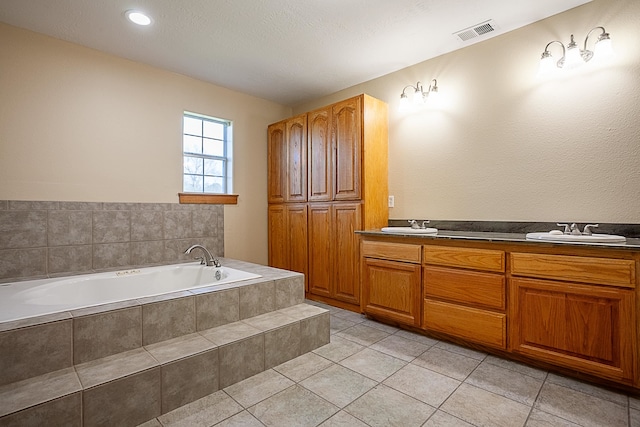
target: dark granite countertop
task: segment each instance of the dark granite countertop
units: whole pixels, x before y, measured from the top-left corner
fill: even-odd
[[[602,248],[640,250],[640,238],[627,238],[625,243],[596,243],[574,242],[557,242],[534,240],[526,240],[526,233],[519,233],[497,232],[475,231],[445,230],[439,229],[436,235],[405,234],[401,233],[393,233],[383,232],[379,229],[375,230],[371,230],[357,231],[356,233],[363,235],[377,236],[404,237],[421,240],[445,239],[458,240],[491,241],[501,242],[520,243],[534,245],[552,245],[561,247],[574,246],[578,246],[582,247],[587,246]]]

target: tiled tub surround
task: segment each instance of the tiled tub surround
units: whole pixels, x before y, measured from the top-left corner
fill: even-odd
[[[201,205],[162,203],[112,203],[40,201],[5,201],[0,201],[0,282],[42,278],[174,263],[191,259],[182,252],[191,245],[198,243],[207,247],[214,256],[222,256],[224,252],[224,232],[223,205]]]
[[[238,287],[221,290],[205,288],[10,322],[0,323],[0,425],[137,425],[321,346],[329,342],[329,314],[327,310],[305,304],[303,275],[234,260],[222,259],[223,265],[258,274],[263,277],[238,283]]]

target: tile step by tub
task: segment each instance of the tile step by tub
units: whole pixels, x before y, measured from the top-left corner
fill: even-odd
[[[228,324],[148,345],[6,385],[0,387],[0,426],[27,425],[46,425],[87,426],[102,425],[135,426],[275,366],[329,343],[329,311],[303,303]]]

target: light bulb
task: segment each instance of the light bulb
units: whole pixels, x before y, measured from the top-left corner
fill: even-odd
[[[152,21],[150,17],[141,12],[134,10],[130,10],[126,12],[126,14],[127,18],[132,22],[138,25],[145,26],[150,25]]]

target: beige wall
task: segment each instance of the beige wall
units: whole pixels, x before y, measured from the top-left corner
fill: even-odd
[[[33,200],[131,202],[177,202],[177,194],[182,188],[182,166],[181,119],[184,110],[232,120],[234,124],[234,192],[239,194],[238,205],[225,205],[225,256],[261,263],[267,263],[266,128],[268,124],[291,115],[290,108],[247,95],[10,26],[0,23],[0,173],[0,200]]]
[[[561,221],[640,223],[640,0],[596,0],[585,5],[520,29],[294,108],[294,113],[305,111],[363,92],[388,102],[390,107],[389,190],[395,197],[395,208],[390,209],[390,218],[425,218],[455,220]],[[567,43],[571,32],[582,43],[588,31],[595,26],[604,26],[611,34],[617,57],[606,65],[591,64],[563,77],[540,79],[536,76],[540,55],[549,41],[559,39]],[[426,82],[434,77],[438,79],[442,104],[440,108],[412,114],[400,114],[397,107],[402,88],[419,80]],[[554,56],[561,56],[557,45],[551,51]],[[421,40],[407,40],[411,43],[429,43]]]

